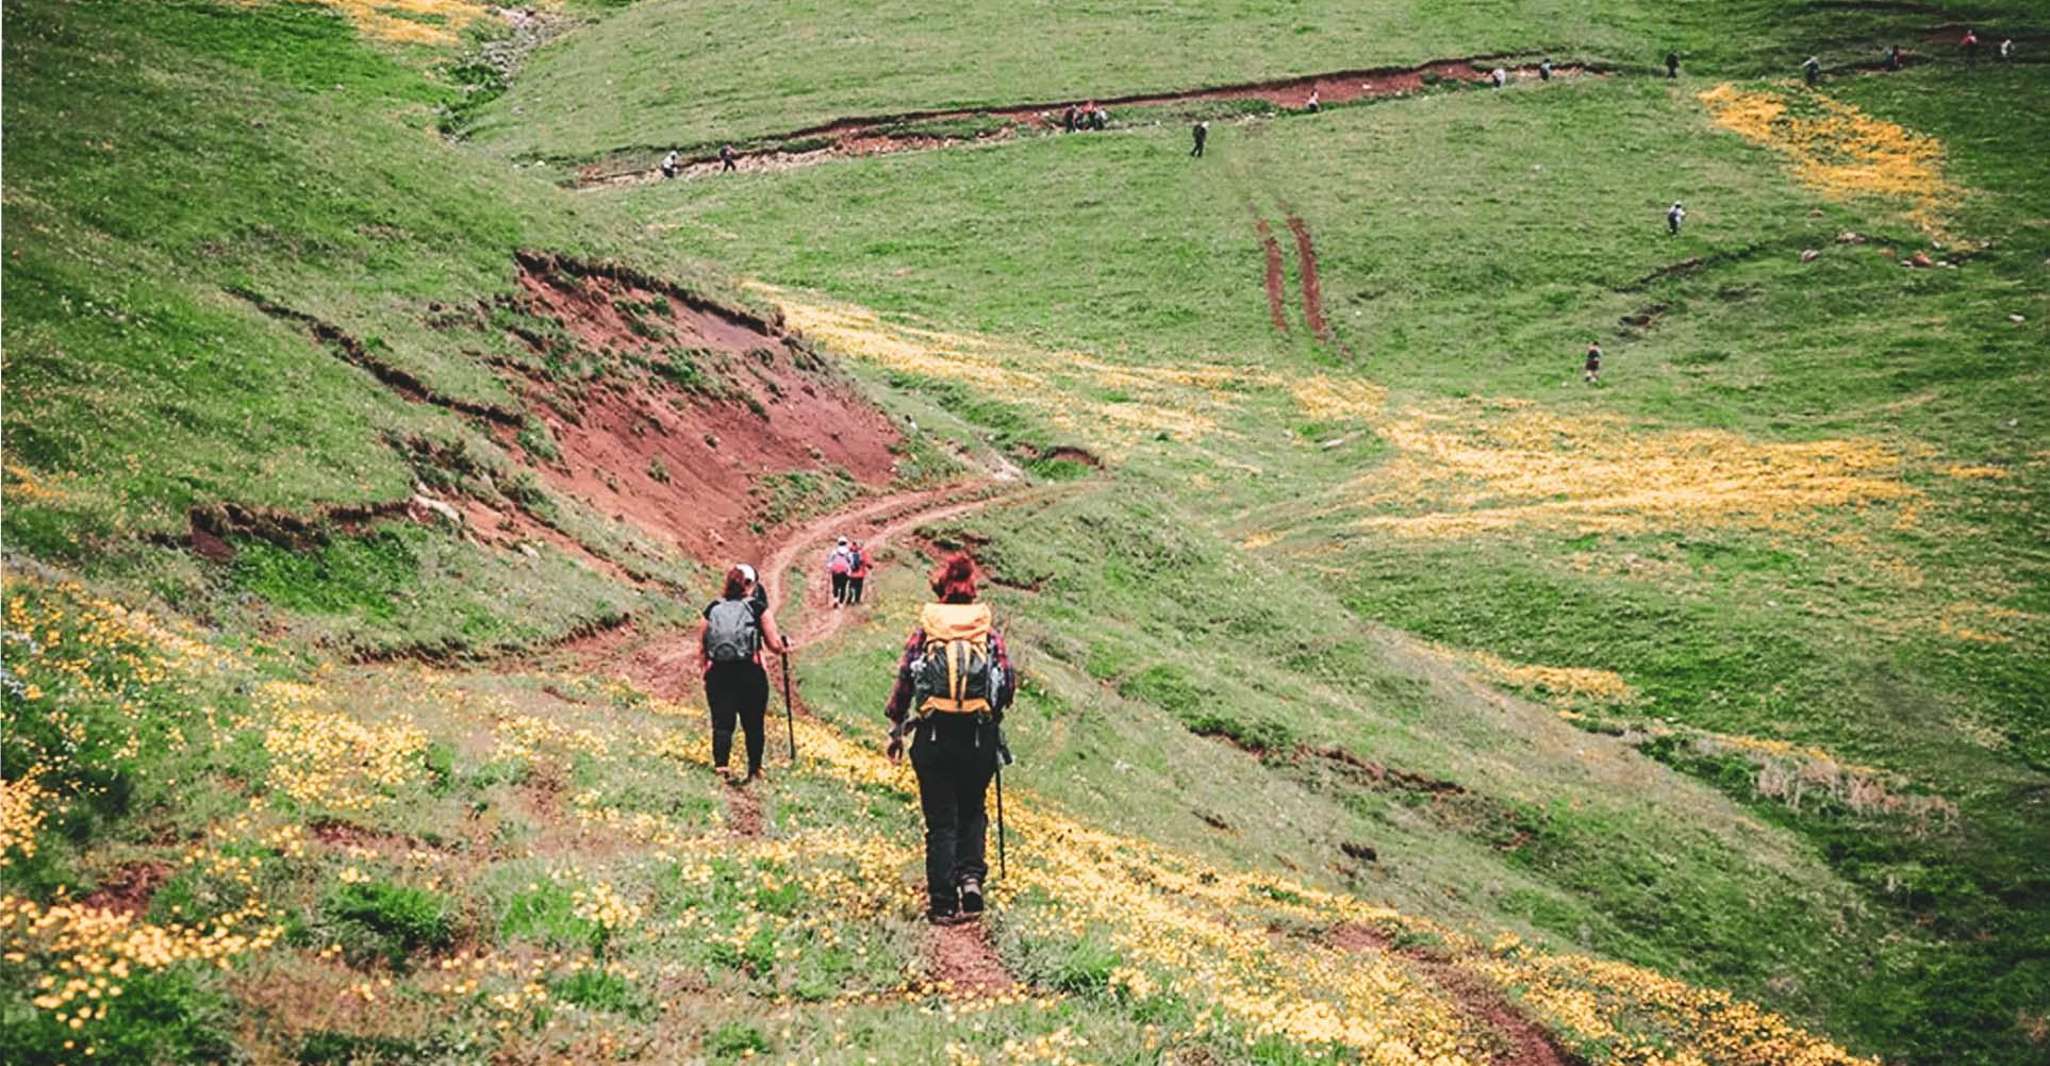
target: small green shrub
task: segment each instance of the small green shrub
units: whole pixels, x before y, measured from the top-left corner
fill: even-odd
[[[342,885],[328,894],[321,904],[322,924],[352,961],[362,962],[380,959],[398,970],[406,967],[409,957],[417,952],[445,950],[454,943],[453,901],[438,892],[381,881],[368,881]]]

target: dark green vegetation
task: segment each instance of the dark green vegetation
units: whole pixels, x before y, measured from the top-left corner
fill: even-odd
[[[2037,1062],[2050,1024],[2050,567],[2045,430],[2050,311],[2050,66],[1962,68],[1920,36],[1951,7],[1805,3],[1294,6],[1270,9],[983,6],[954,21],[906,4],[777,13],[664,0],[573,8],[590,21],[542,47],[507,86],[476,63],[488,22],[449,50],[377,44],[315,5],[7,1],[6,536],[10,579],[5,774],[65,796],[3,873],[7,892],[42,903],[97,891],[158,923],[227,917],[260,900],[284,947],[232,975],[190,958],[135,980],[98,1055],[210,1061],[248,1043],[309,1062],[612,1054],[612,1026],[664,1057],[936,1058],[960,1030],[892,997],[920,965],[906,795],[811,768],[774,782],[763,850],[715,858],[731,802],[703,776],[699,711],[593,678],[573,651],[548,675],[328,666],[332,658],[521,652],[631,615],[658,633],[713,565],[551,480],[606,397],[655,382],[679,403],[745,402],[730,362],[668,338],[656,300],[612,298],[622,333],[601,344],[521,299],[520,251],[624,262],[696,294],[763,306],[701,263],[984,339],[1005,379],[928,336],[915,359],[843,352],[879,403],[923,428],[893,449],[901,481],[932,482],[991,449],[1068,492],[925,531],[981,554],[1029,682],[1012,724],[1017,786],[1075,818],[1219,864],[1355,894],[1486,937],[1501,929],[1736,992],[1889,1062]],[[615,191],[569,193],[505,160],[587,161],[617,150],[751,139],[845,115],[1166,89],[1485,52],[1540,52],[1609,66],[1611,76],[1224,121],[1198,163],[1179,124],[1119,110],[1119,130]],[[1824,197],[1779,155],[1715,127],[1697,93],[1727,76],[1754,92],[1811,50],[1847,64],[1896,39],[1944,58],[1897,76],[1833,76],[1827,93],[1943,146],[1942,247],[1898,196]],[[1045,893],[1021,893],[995,940],[1013,975],[1062,1002],[997,1009],[978,1050],[1073,1029],[1106,1061],[1157,1061],[1145,1024],[1189,1032],[1196,1008],[1115,983],[1133,961],[1100,931],[1067,930]],[[877,580],[883,615],[800,665],[809,706],[855,739],[872,740],[919,559],[900,549]],[[175,605],[249,660],[197,680],[139,669],[155,637],[99,635],[47,565],[125,601]],[[735,486],[753,535],[854,502],[869,486],[823,459]],[[0,1059],[52,1058],[68,1031],[26,1004],[33,966],[6,964]],[[504,516],[525,532],[493,543],[408,504],[415,491]],[[616,480],[682,492],[696,472],[633,444]],[[1219,1028],[1193,1041],[1202,1053],[1284,1063],[1301,1049]],[[1307,328],[1295,219],[1314,245],[1328,338]],[[1256,218],[1278,241],[1286,334],[1271,325]],[[441,964],[480,953],[518,962],[448,994]],[[2032,16],[2014,1],[1970,8],[1990,42]],[[1598,338],[1610,353],[1602,389],[1579,383],[1579,349]],[[774,853],[809,830],[845,835],[844,849]],[[1678,84],[1647,70],[1667,46],[1687,57]],[[1658,218],[1679,197],[1692,221],[1669,239]],[[399,1003],[361,997],[384,976],[407,989]],[[307,1008],[357,996],[349,1025]],[[1905,270],[1914,251],[1960,265]]]

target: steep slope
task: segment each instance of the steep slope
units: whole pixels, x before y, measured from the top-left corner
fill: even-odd
[[[284,622],[366,654],[519,646],[662,607],[651,591],[690,580],[717,543],[745,549],[766,527],[893,480],[896,431],[816,354],[692,262],[647,245],[630,225],[516,176],[473,165],[434,137],[431,119],[455,94],[430,68],[437,56],[365,48],[344,20],[318,8],[170,3],[132,19],[110,4],[10,4],[7,526],[9,547],[128,576],[226,618],[248,613],[247,592],[284,611]]]

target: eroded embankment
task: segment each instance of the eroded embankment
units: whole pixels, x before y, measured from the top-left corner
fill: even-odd
[[[942,148],[1003,140],[1026,134],[1061,130],[1067,110],[1093,103],[1123,111],[1158,109],[1208,102],[1259,101],[1281,110],[1304,111],[1313,95],[1324,108],[1375,98],[1407,96],[1439,83],[1484,83],[1498,65],[1527,51],[1439,60],[1411,67],[1365,68],[1177,91],[1030,103],[983,108],[908,111],[889,115],[844,118],[761,138],[735,150],[734,171],[776,171],[845,158]],[[668,151],[666,146],[640,145],[611,152],[612,161],[589,164],[578,172],[573,183],[581,188],[638,184],[662,180],[660,169],[652,161]],[[679,178],[715,175],[726,169],[717,149],[706,147],[680,157]],[[1552,66],[1549,77],[1564,79],[1599,72],[1595,67],[1574,64]],[[1502,68],[1515,81],[1542,81],[1536,64]],[[1128,114],[1115,119],[1115,124],[1131,124]]]

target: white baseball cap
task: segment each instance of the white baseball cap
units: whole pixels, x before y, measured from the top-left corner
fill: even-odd
[[[736,565],[746,580],[751,583],[756,583],[758,580],[756,571],[751,565],[744,563],[740,563]]]

